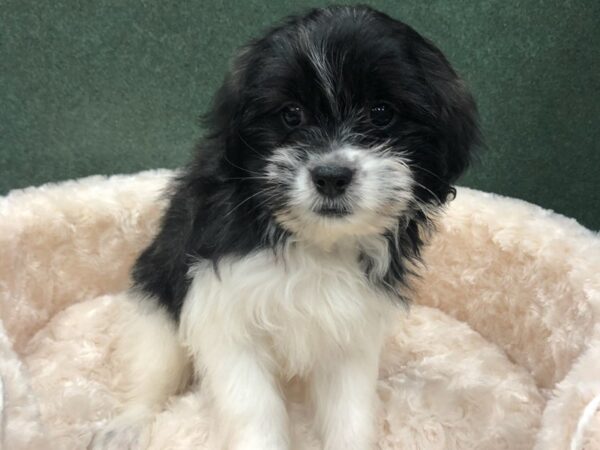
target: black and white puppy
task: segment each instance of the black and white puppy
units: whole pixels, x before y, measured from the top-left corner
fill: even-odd
[[[132,429],[142,423],[185,383],[190,366],[212,397],[230,449],[290,449],[289,424],[280,384],[293,378],[305,379],[314,407],[315,425],[326,449],[365,450],[373,446],[378,359],[391,309],[406,302],[406,283],[414,268],[424,239],[438,211],[454,192],[452,185],[467,166],[471,150],[479,140],[474,100],[440,51],[410,27],[372,8],[334,6],[293,17],[246,46],[236,57],[207,117],[208,135],[199,145],[195,158],[173,183],[169,204],[157,236],[139,258],[133,270],[134,286],[125,297],[140,312],[127,326],[117,348],[126,363],[128,408],[94,439],[91,447],[100,448],[134,440]]]

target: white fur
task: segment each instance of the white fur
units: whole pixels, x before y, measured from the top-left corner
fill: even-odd
[[[335,93],[336,85],[333,73],[326,54],[326,41],[316,42],[311,36],[309,30],[301,28],[300,33],[301,42],[307,55],[314,68],[320,85],[327,97],[333,111],[337,111],[338,107]],[[341,64],[344,61],[340,60],[337,64]]]
[[[210,265],[201,262],[192,270],[193,280],[182,311],[180,337],[192,353],[199,369],[213,392],[224,422],[239,435],[240,445],[234,448],[279,449],[288,448],[288,427],[285,403],[280,392],[280,383],[297,376],[307,378],[313,387],[317,424],[329,449],[368,449],[372,438],[376,375],[384,322],[390,307],[389,299],[369,286],[360,270],[355,246],[338,246],[326,252],[315,246],[298,243],[288,245],[281,256],[265,250],[241,259],[226,259],[219,264],[218,276]]]

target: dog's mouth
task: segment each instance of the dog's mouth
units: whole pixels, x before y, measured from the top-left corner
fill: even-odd
[[[351,210],[349,208],[340,206],[323,206],[315,210],[316,213],[321,216],[333,218],[339,218],[347,216],[351,214]]]

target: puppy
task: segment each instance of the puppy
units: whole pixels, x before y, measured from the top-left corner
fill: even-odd
[[[333,6],[293,17],[243,48],[218,92],[206,121],[208,131],[193,160],[171,185],[170,202],[157,235],[132,269],[134,284],[124,299],[137,314],[124,328],[116,350],[125,363],[127,408],[92,440],[92,448],[129,447],[140,437],[136,434],[169,397],[184,386],[191,368],[213,400],[228,449],[284,450],[290,448],[288,415],[280,386],[291,379],[304,379],[314,410],[314,422],[326,450],[365,450],[373,446],[378,358],[391,310],[407,302],[406,286],[418,260],[422,244],[444,203],[454,194],[453,183],[465,169],[479,137],[475,102],[439,49],[408,26],[368,7]]]

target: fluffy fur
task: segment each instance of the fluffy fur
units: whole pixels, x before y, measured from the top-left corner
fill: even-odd
[[[133,270],[134,285],[125,299],[140,311],[116,347],[127,362],[126,410],[93,439],[92,449],[134,446],[144,425],[188,380],[190,367],[214,403],[225,447],[233,449],[280,450],[290,449],[290,425],[283,391],[286,383],[298,380],[306,383],[307,398],[314,412],[314,426],[326,450],[365,450],[373,446],[376,411],[376,383],[381,347],[395,303],[407,302],[404,290],[436,214],[454,191],[452,184],[465,168],[478,138],[474,100],[439,50],[410,27],[368,7],[331,7],[290,18],[244,48],[236,59],[206,119],[208,134],[169,192],[169,204],[156,237],[137,260]]]
[[[598,357],[600,346],[600,238],[571,220],[520,201],[460,188],[423,255],[426,269],[415,288],[412,312],[392,318],[392,333],[383,350],[378,385],[381,413],[377,419],[378,446],[384,449],[529,449],[560,450],[568,448],[578,420],[588,402],[600,392]],[[105,425],[109,417],[122,407],[123,375],[129,366],[115,349],[122,329],[139,316],[119,294],[128,285],[127,275],[137,253],[154,237],[165,203],[158,197],[173,174],[165,171],[107,178],[97,177],[14,192],[0,200],[0,313],[8,338],[0,340],[2,354],[0,373],[4,388],[0,447],[10,449],[84,449],[94,431]],[[209,398],[193,391],[171,397],[166,407],[141,433],[151,449],[216,449],[218,429]],[[300,401],[303,390],[287,385],[293,438],[299,449],[317,449],[321,446],[308,426],[311,413]],[[598,412],[583,433],[583,449],[600,447],[600,416]]]

